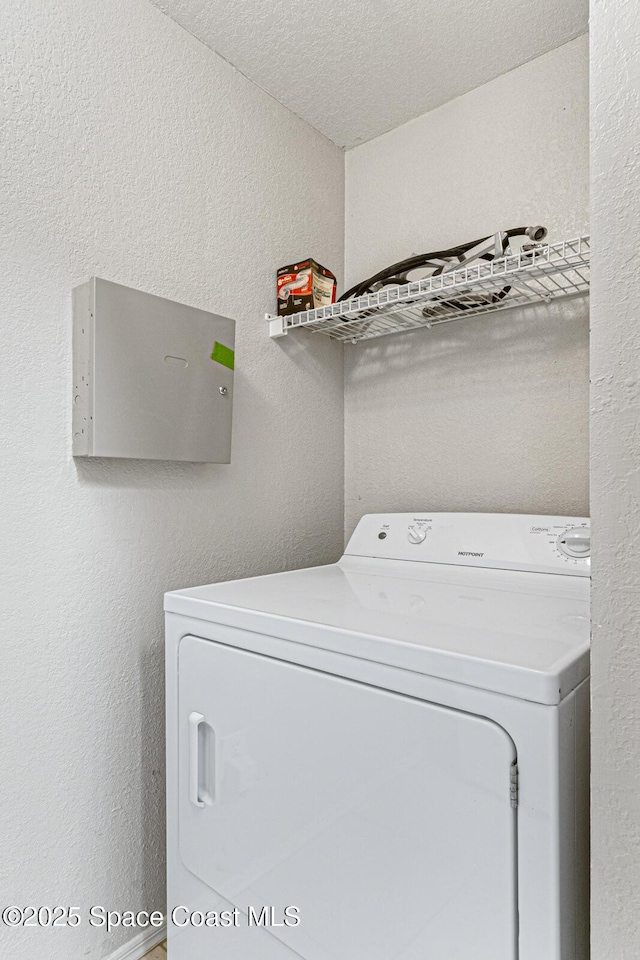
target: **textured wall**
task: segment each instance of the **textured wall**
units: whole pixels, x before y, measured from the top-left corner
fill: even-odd
[[[0,725],[3,732],[0,883],[1,902],[111,906],[116,909],[164,906],[162,592],[179,586],[331,560],[341,552],[343,512],[342,349],[323,339],[299,336],[277,344],[268,340],[262,314],[273,305],[274,267],[309,253],[338,271],[342,263],[343,154],[143,0],[4,0],[0,14],[3,68],[1,261],[2,349],[0,356],[0,500],[1,504],[0,603],[3,686]],[[238,318],[233,463],[229,466],[144,462],[74,462],[70,456],[71,288],[93,274]],[[103,958],[125,938],[93,931],[86,923],[75,931],[0,933],[2,956],[10,960]]]
[[[346,533],[364,512],[418,508],[583,514],[588,511],[588,309],[586,300],[504,313],[490,318],[465,321],[346,348]],[[348,285],[412,253],[448,246],[512,226],[543,222],[555,240],[588,230],[588,43],[584,36],[489,83],[388,134],[346,153],[346,264]]]
[[[640,542],[640,295],[636,238],[640,213],[640,73],[638,69],[640,26],[637,3],[632,0],[594,0],[592,7],[592,110],[591,114],[593,261],[592,280],[592,443],[591,472],[594,549],[593,574],[592,725],[592,957],[596,960],[627,960],[640,956],[640,911],[637,898],[640,887],[640,553],[636,545]]]

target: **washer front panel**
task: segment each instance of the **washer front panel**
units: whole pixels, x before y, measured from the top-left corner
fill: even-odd
[[[213,891],[246,913],[249,906],[299,907],[301,925],[274,927],[267,931],[306,960],[424,960],[516,960],[516,813],[510,800],[510,777],[516,752],[509,736],[492,721],[209,640],[186,635],[178,646],[179,847],[183,863]]]

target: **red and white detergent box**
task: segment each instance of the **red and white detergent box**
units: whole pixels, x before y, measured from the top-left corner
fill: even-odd
[[[280,268],[277,272],[277,316],[285,316],[334,303],[336,298],[336,276],[313,259],[308,259]]]

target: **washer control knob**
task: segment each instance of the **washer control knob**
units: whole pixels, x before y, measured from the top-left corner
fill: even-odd
[[[427,533],[425,529],[420,527],[409,526],[408,531],[408,539],[410,543],[415,544],[419,544],[423,542],[426,538]]]
[[[557,543],[559,551],[565,556],[576,559],[587,559],[590,555],[590,529],[585,527],[580,528],[571,528],[562,533],[558,539]]]

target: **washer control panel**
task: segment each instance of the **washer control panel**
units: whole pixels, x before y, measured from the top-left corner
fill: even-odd
[[[502,514],[417,513],[413,514],[370,514],[361,519],[349,542],[345,555],[538,572],[549,572],[581,576],[590,576],[590,526],[588,518]]]

